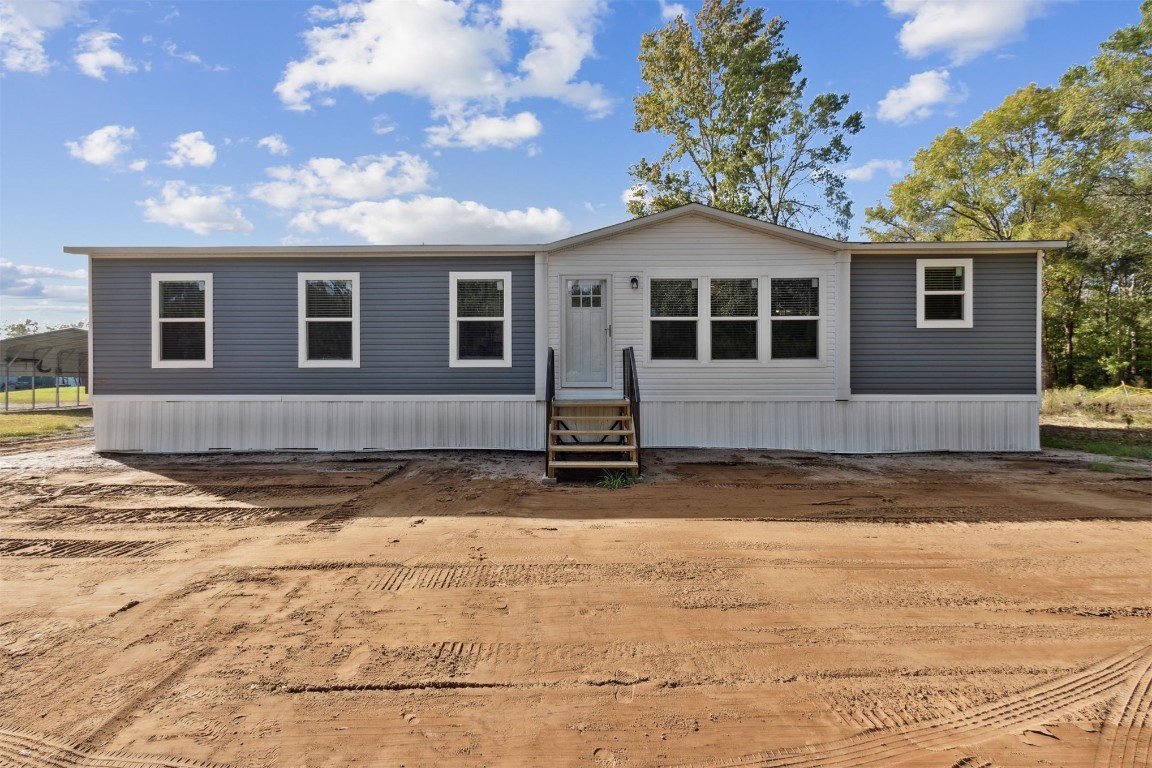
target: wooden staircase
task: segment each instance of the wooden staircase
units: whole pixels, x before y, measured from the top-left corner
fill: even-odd
[[[639,476],[639,458],[636,426],[631,402],[627,399],[617,400],[551,400],[550,405],[547,444],[546,476],[554,478],[557,470],[569,469],[594,470],[598,469],[626,471],[633,477]]]

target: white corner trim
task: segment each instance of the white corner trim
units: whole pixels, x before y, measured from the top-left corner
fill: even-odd
[[[535,254],[534,261],[534,312],[535,394],[537,398],[543,400],[546,396],[548,345],[548,267],[547,252],[540,251]]]
[[[176,369],[213,368],[213,279],[211,273],[151,273],[151,367]],[[205,285],[205,313],[203,318],[205,339],[205,358],[201,360],[162,360],[161,354],[160,283],[176,281],[203,281]],[[184,322],[196,322],[197,318],[187,318]],[[91,307],[91,279],[89,283],[90,303]],[[89,333],[91,342],[91,324]]]
[[[836,258],[838,283],[836,287],[837,291],[838,304],[835,355],[837,400],[848,400],[851,395],[851,285],[852,255],[850,251],[837,251]]]
[[[1037,250],[1036,295],[1036,392],[1041,395],[1044,391],[1043,374],[1043,284],[1044,250]]]

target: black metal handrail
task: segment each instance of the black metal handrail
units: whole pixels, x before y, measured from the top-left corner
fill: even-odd
[[[547,360],[546,385],[545,451],[545,471],[547,475],[549,456],[549,446],[551,438],[551,431],[552,407],[555,396],[555,350],[549,346]]]
[[[634,349],[633,347],[625,347],[622,352],[623,362],[624,396],[630,403],[632,416],[637,466],[637,474],[641,474],[641,451],[640,404],[641,400]]]

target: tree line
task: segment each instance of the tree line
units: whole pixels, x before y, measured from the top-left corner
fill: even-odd
[[[1090,64],[1072,67],[1055,87],[1026,85],[966,127],[952,127],[913,157],[911,172],[891,186],[887,202],[865,209],[865,235],[882,241],[1067,240],[1070,247],[1048,253],[1043,276],[1045,386],[1137,384],[1152,382],[1152,73],[1152,0],[1143,0],[1140,21],[1109,36]],[[657,160],[642,159],[629,170],[635,182],[628,209],[637,216],[695,201],[780,224],[845,239],[852,212],[840,169],[852,154],[847,138],[864,128],[860,112],[844,115],[848,94],[822,94],[807,100],[799,59],[782,45],[786,22],[743,7],[743,0],[706,0],[692,25],[681,16],[641,39],[641,76],[648,90],[635,98],[635,130],[668,136],[668,149]]]

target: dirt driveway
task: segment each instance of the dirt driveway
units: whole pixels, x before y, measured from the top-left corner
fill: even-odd
[[[437,453],[349,455],[99,457],[82,438],[0,457],[0,765],[37,766],[514,766],[997,766],[1148,766],[1152,737],[1152,475],[1146,462],[1114,475],[1072,454],[840,457],[796,453],[648,451],[645,483],[623,490],[540,483],[540,456]]]

